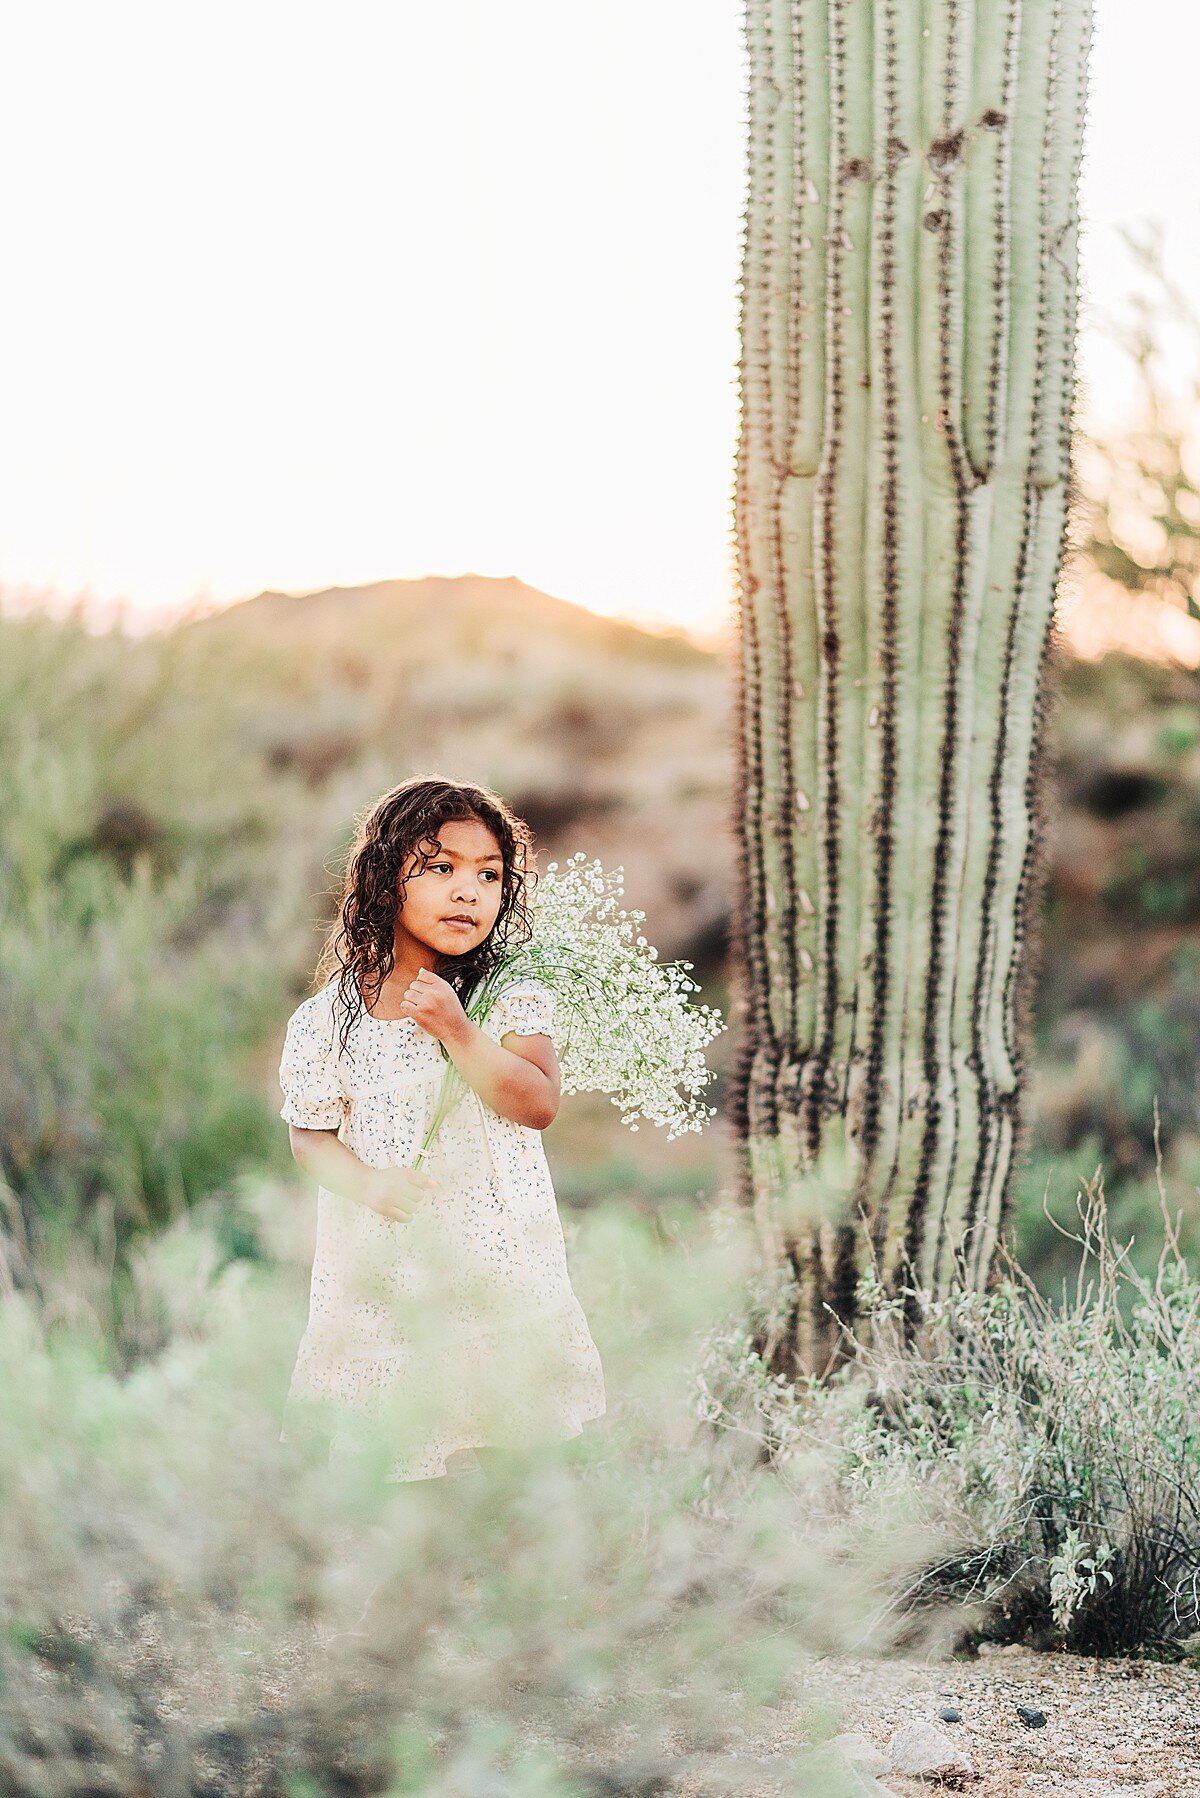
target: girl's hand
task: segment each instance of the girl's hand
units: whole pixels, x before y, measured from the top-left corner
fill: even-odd
[[[407,989],[401,1004],[401,1015],[412,1017],[430,1034],[444,1042],[462,1028],[467,1021],[465,1012],[454,988],[446,981],[428,969],[422,969]]]
[[[432,1178],[421,1171],[405,1166],[368,1169],[362,1192],[362,1203],[390,1222],[405,1223],[411,1220],[418,1208],[437,1188]]]

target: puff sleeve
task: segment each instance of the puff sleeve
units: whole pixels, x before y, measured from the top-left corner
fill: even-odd
[[[286,1100],[279,1114],[285,1121],[303,1128],[334,1129],[340,1125],[345,1111],[344,1095],[336,1075],[328,1016],[317,1011],[310,1001],[301,1005],[289,1020],[279,1070],[279,1081]]]
[[[524,980],[504,990],[497,998],[493,1013],[496,1039],[500,1041],[506,1032],[513,1031],[522,1034],[547,1034],[559,1047],[559,1036],[556,1017],[557,1001],[554,992],[540,982]]]

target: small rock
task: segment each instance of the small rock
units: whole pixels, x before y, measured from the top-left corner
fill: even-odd
[[[903,1725],[893,1733],[886,1746],[891,1770],[908,1777],[951,1784],[973,1776],[974,1770],[970,1762],[944,1732],[927,1723],[914,1722]]]
[[[871,1739],[860,1733],[852,1732],[839,1735],[829,1743],[830,1749],[838,1753],[858,1771],[869,1776],[876,1776],[887,1772],[890,1762]]]
[[[961,1712],[956,1708],[952,1706],[947,1706],[939,1710],[938,1715],[941,1721],[949,1723],[957,1723],[962,1721]]]
[[[1018,1704],[1015,1708],[1016,1714],[1025,1727],[1031,1729],[1042,1728],[1046,1726],[1046,1717],[1042,1711],[1034,1707]]]
[[[896,1798],[894,1791],[875,1777],[874,1767],[878,1764],[886,1765],[884,1758],[865,1735],[847,1734],[827,1742],[814,1754],[805,1760],[801,1784],[795,1789],[799,1792],[826,1791],[832,1778],[835,1782],[835,1789],[849,1798]]]
[[[1115,1763],[1121,1765],[1133,1765],[1141,1758],[1140,1750],[1131,1746],[1119,1746],[1113,1750],[1112,1757]]]

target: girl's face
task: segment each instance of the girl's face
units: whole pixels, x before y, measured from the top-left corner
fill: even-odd
[[[435,833],[443,848],[421,869],[416,851],[407,858],[401,874],[407,878],[405,897],[397,917],[397,927],[439,954],[454,956],[473,950],[486,938],[495,923],[501,904],[504,865],[500,844],[491,829],[479,819],[447,821]]]

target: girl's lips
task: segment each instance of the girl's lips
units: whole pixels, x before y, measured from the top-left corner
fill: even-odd
[[[475,928],[475,924],[473,920],[469,920],[456,918],[449,918],[442,921],[452,924],[456,924],[464,928]]]

